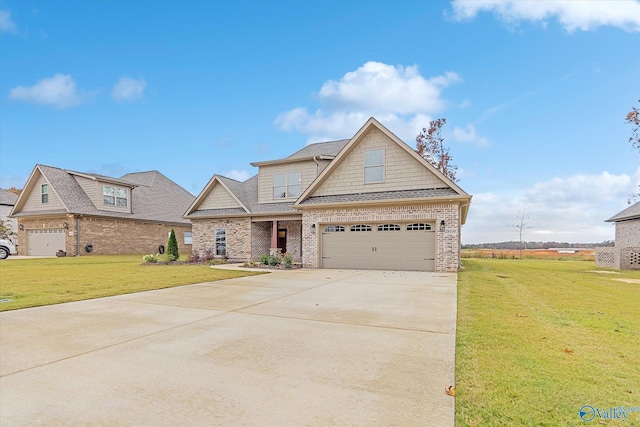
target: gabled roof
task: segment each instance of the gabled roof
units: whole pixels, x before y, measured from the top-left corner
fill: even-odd
[[[63,213],[85,215],[166,222],[186,222],[182,217],[185,207],[190,205],[195,197],[190,193],[157,171],[133,173],[117,178],[66,170],[60,168],[37,164],[32,172],[25,186],[12,211],[10,216],[25,217],[36,215],[47,215]],[[102,182],[116,184],[131,188],[131,203],[132,213],[124,213],[98,209],[73,176],[76,175]],[[33,212],[21,212],[39,174],[48,182],[51,190],[58,196],[64,208]]]
[[[637,202],[629,207],[622,211],[605,221],[606,222],[618,222],[630,220],[635,219],[640,219],[640,202]]]
[[[10,206],[14,206],[18,198],[18,195],[9,191],[4,189],[0,189],[0,205]]]
[[[420,196],[394,197],[401,196],[403,192],[382,192],[391,194],[386,195],[389,199],[398,198],[422,198],[426,197],[433,198],[462,199],[470,201],[471,196],[465,192],[456,184],[448,178],[419,155],[410,147],[375,119],[371,117],[349,141],[341,150],[335,158],[302,194],[295,203],[294,207],[305,207],[312,204],[351,202],[365,201],[367,195],[376,193],[367,193],[363,197],[360,193],[351,195],[342,195],[342,199],[335,196],[329,196],[313,197],[314,192],[348,156],[352,150],[372,128],[378,129],[386,135],[390,140],[396,144],[422,165],[430,172],[440,179],[448,189],[446,195],[437,196],[433,195],[429,196]],[[465,222],[468,209],[468,203],[463,207],[462,218],[462,223]],[[410,192],[406,194],[417,194]]]
[[[352,138],[327,142],[310,144],[287,157],[283,159],[250,163],[254,166],[262,166],[314,159],[333,160],[295,202],[265,203],[258,203],[258,174],[242,182],[215,174],[194,202],[185,213],[185,218],[195,218],[274,214],[296,214],[302,209],[318,204],[345,203],[363,204],[370,203],[386,203],[401,202],[406,203],[423,202],[427,199],[435,201],[440,200],[455,200],[463,202],[462,213],[462,222],[465,222],[471,196],[464,191],[425,160],[406,144],[372,117]],[[372,126],[378,129],[443,182],[439,188],[428,188],[422,189],[335,195],[313,196],[313,192],[351,151]],[[198,209],[211,192],[214,186],[222,184],[243,208]]]

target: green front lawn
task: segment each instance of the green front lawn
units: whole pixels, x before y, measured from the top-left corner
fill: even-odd
[[[456,420],[458,426],[557,426],[586,424],[579,416],[580,407],[587,405],[600,409],[623,407],[640,407],[640,283],[625,283],[614,279],[629,279],[640,281],[640,271],[611,273],[599,273],[593,262],[575,261],[464,259],[464,272],[459,273],[456,378]],[[626,421],[596,418],[590,424],[640,426],[640,412],[629,413]]]
[[[206,265],[163,265],[143,264],[142,256],[137,255],[129,256],[96,256],[10,260],[0,261],[0,300],[8,299],[12,301],[0,303],[0,311],[68,302],[204,282],[233,278],[262,273],[256,273],[213,269]]]

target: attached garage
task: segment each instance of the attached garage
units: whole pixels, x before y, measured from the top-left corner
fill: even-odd
[[[408,223],[387,222],[383,223],[337,224],[326,224],[320,225],[321,235],[321,252],[322,268],[361,269],[433,271],[435,270],[435,224],[426,222],[414,222]]]
[[[58,250],[65,250],[65,229],[32,229],[27,231],[27,255],[32,256],[54,256]]]

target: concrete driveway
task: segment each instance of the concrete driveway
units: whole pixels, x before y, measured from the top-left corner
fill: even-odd
[[[444,393],[445,387],[454,384],[456,298],[456,274],[342,270],[296,270],[10,312],[0,313],[0,426],[54,425],[173,426],[245,425],[254,426],[341,425],[454,426],[454,399]]]

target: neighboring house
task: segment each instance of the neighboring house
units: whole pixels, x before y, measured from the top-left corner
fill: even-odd
[[[157,253],[166,246],[171,227],[175,230],[180,252],[188,254],[191,248],[191,224],[181,216],[196,197],[157,171],[132,173],[116,178],[94,174],[77,172],[44,165],[36,165],[11,213],[19,222],[20,255],[55,255],[59,249],[70,255],[103,254],[142,254]]]
[[[13,218],[8,218],[18,198],[18,195],[4,189],[0,189],[0,219],[6,222],[10,225],[13,232],[17,233],[18,229],[18,224],[17,220]],[[18,243],[17,235],[11,239],[17,246]]]
[[[453,272],[458,270],[460,261],[460,230],[466,219],[471,197],[372,117],[351,139],[312,144],[283,159],[251,163],[260,169],[258,174],[243,182],[220,176],[215,174],[184,215],[193,222],[193,251],[201,254],[210,251],[216,256],[237,260],[257,259],[262,253],[289,252],[307,268],[345,268],[415,270]]]
[[[596,253],[596,265],[606,267],[628,270],[640,270],[640,202],[638,202],[605,221],[615,223],[615,246],[612,248],[597,248]]]

